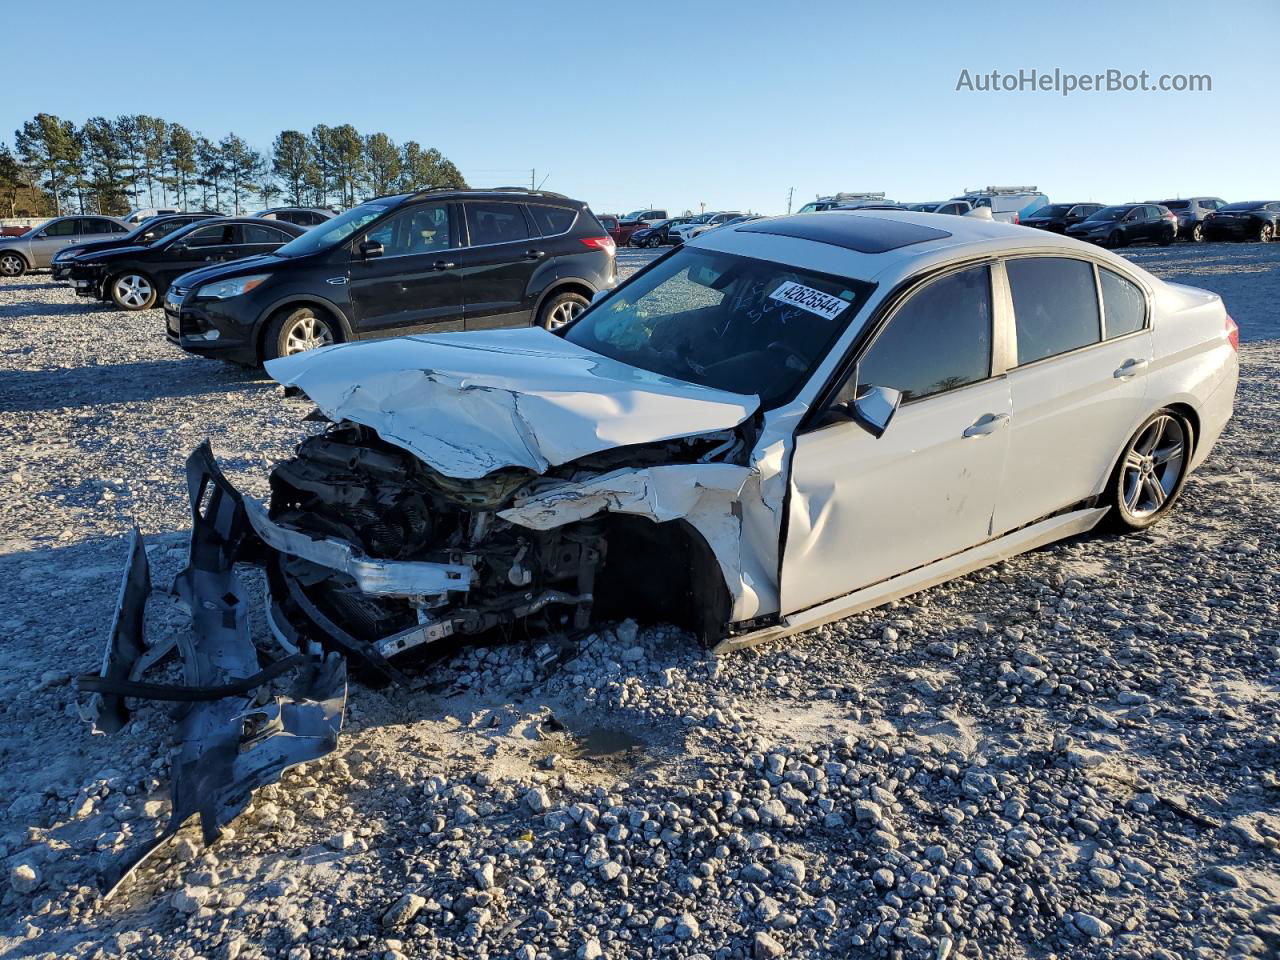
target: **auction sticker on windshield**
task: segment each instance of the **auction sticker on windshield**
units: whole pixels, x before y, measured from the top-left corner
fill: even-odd
[[[839,298],[793,281],[788,281],[783,283],[768,296],[772,299],[796,306],[828,319],[833,319],[849,306],[849,303]]]

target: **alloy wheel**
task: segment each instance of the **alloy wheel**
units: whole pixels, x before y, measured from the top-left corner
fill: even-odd
[[[1273,230],[1272,225],[1268,223],[1263,223],[1259,229],[1258,236],[1259,242],[1265,243],[1271,240]]]
[[[126,307],[137,309],[144,307],[149,301],[153,294],[153,288],[149,280],[142,276],[134,274],[126,274],[116,279],[113,288],[117,302]]]
[[[1124,460],[1121,494],[1126,511],[1135,519],[1145,519],[1163,508],[1176,489],[1182,474],[1187,451],[1186,432],[1181,422],[1172,415],[1164,414],[1151,421],[1131,445]]]
[[[1192,230],[1191,237],[1193,241],[1198,243],[1203,241],[1204,237],[1204,234],[1202,225],[1197,223]]]
[[[296,319],[286,332],[284,355],[291,355],[333,344],[334,340],[332,332],[324,321],[314,316],[304,316]]]
[[[574,300],[568,300],[555,306],[547,316],[546,329],[551,330],[556,330],[566,325],[578,316],[584,309],[583,305]]]
[[[12,277],[20,276],[23,271],[24,263],[21,258],[14,254],[6,254],[0,257],[0,275]]]

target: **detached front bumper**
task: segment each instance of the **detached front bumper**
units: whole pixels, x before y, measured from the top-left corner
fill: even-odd
[[[192,632],[146,647],[144,606],[152,590],[149,567],[141,538],[135,529],[111,633],[99,673],[77,679],[80,692],[90,694],[80,710],[97,732],[112,734],[130,722],[127,697],[188,704],[180,720],[180,748],[171,770],[172,809],[168,824],[159,835],[133,848],[102,873],[107,894],[198,812],[205,844],[212,843],[249,802],[253,789],[278,779],[286,768],[322,757],[335,748],[342,723],[346,694],[346,662],[337,654],[324,655],[318,646],[295,638],[295,651],[278,661],[268,661],[249,638],[247,594],[233,567],[238,562],[260,562],[265,551],[249,520],[245,500],[220,473],[206,441],[187,461],[187,477],[192,509],[190,563],[174,580],[171,592],[191,611]],[[143,672],[176,654],[182,659],[185,684],[177,686],[141,682]]]

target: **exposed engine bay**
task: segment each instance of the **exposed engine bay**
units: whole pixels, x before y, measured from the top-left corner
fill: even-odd
[[[440,565],[456,575],[435,593],[425,578],[419,588],[408,582],[392,592],[370,592],[353,576],[304,557],[278,551],[268,567],[273,596],[294,629],[300,629],[327,645],[335,643],[391,677],[396,674],[387,659],[448,636],[475,634],[536,616],[542,629],[584,628],[590,621],[594,581],[607,549],[600,525],[589,522],[540,532],[516,526],[496,516],[536,475],[523,468],[505,468],[479,480],[457,481],[438,473],[403,450],[386,443],[367,427],[344,423],[303,442],[293,458],[276,466],[271,476],[270,521],[313,537],[340,540],[371,560]]]

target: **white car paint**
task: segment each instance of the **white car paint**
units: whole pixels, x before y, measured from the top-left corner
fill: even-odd
[[[863,253],[838,245],[736,228],[714,231],[689,244],[875,283],[877,287],[793,400],[760,415],[744,467],[720,463],[671,464],[533,482],[500,517],[539,531],[609,511],[690,522],[711,547],[733,603],[725,649],[807,628],[1093,526],[1107,512],[1086,502],[1101,495],[1120,450],[1150,413],[1168,404],[1185,404],[1200,423],[1191,469],[1203,462],[1231,415],[1238,366],[1218,296],[1164,282],[1109,252],[1068,238],[992,221],[949,217],[945,236],[878,253]],[[302,389],[329,417],[363,423],[449,477],[478,478],[499,467],[518,466],[539,472],[603,449],[730,429],[756,414],[759,400],[667,379],[600,357],[538,329],[432,336],[329,348],[269,363],[273,377]],[[868,324],[907,286],[948,267],[990,262],[996,319],[993,371],[989,380],[903,406],[878,440],[852,421],[798,433],[803,419]],[[1085,260],[1138,283],[1149,300],[1149,326],[1135,335],[1093,345],[1020,368],[1013,365],[1011,304],[1002,264],[1005,258],[1048,255]],[[938,216],[879,211],[823,214],[938,227]],[[1140,361],[1130,375],[1117,375],[1129,360]]]
[[[653,442],[734,427],[756,411],[759,400],[667,378],[592,353],[537,327],[483,332],[411,336],[356,345],[336,345],[272,360],[265,367],[278,382],[302,390],[331,420],[347,420],[375,428],[384,439],[406,449],[443,475],[474,480],[503,467],[522,467],[538,472],[611,447]]]

